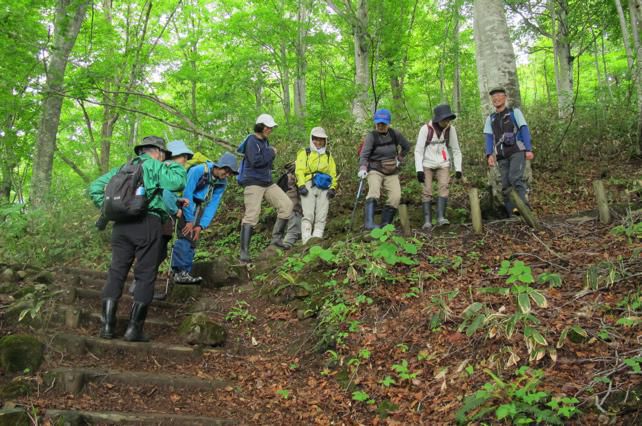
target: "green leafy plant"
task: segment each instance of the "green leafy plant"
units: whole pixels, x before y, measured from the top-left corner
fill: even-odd
[[[459,293],[459,290],[454,290],[443,293],[440,293],[430,297],[430,304],[434,307],[435,311],[430,314],[429,324],[432,331],[439,327],[452,316],[452,311],[450,308],[450,304]]]
[[[400,379],[409,381],[416,378],[418,374],[417,372],[411,372],[409,368],[408,360],[403,360],[398,364],[393,364],[392,369],[394,371],[397,373]]]
[[[509,421],[513,424],[540,424],[544,423],[560,425],[580,412],[577,406],[579,399],[564,396],[552,397],[549,393],[538,388],[544,373],[540,370],[534,370],[524,366],[519,369],[515,378],[510,381],[504,381],[488,369],[484,370],[493,380],[484,384],[481,389],[465,398],[462,405],[456,414],[456,419],[459,424],[465,424],[469,422],[504,422]]]
[[[365,402],[368,404],[374,404],[375,402],[366,392],[361,390],[357,390],[352,393],[352,398],[354,401],[361,402]]]
[[[284,389],[280,389],[276,391],[276,394],[280,396],[284,399],[288,399],[290,394],[290,390]]]
[[[238,300],[232,308],[228,313],[225,318],[226,321],[235,322],[244,322],[249,323],[254,321],[257,318],[248,311],[249,304],[243,300]]]
[[[395,265],[401,263],[407,265],[415,265],[417,262],[406,255],[416,255],[418,251],[418,245],[408,241],[404,238],[393,234],[395,227],[389,224],[382,228],[373,229],[369,235],[379,243],[373,252],[373,256],[384,260],[388,265]]]

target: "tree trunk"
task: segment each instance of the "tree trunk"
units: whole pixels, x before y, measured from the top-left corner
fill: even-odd
[[[358,8],[356,14],[356,21],[353,27],[354,42],[355,62],[355,75],[356,91],[352,107],[352,115],[356,122],[361,125],[366,123],[369,116],[368,109],[369,63],[368,21],[368,17],[367,0],[359,0]]]
[[[478,84],[480,93],[482,109],[488,112],[493,110],[488,94],[489,90],[495,86],[504,86],[513,106],[520,106],[521,98],[513,48],[509,34],[502,0],[474,0],[474,33],[478,74]]]
[[[558,103],[558,117],[565,118],[571,114],[573,106],[573,58],[571,54],[571,47],[569,41],[567,15],[568,5],[567,0],[549,0],[549,8],[550,12],[553,17],[553,40],[555,67],[556,84]]]
[[[306,108],[306,95],[307,85],[306,81],[307,67],[307,60],[306,56],[307,46],[307,39],[309,28],[309,6],[307,0],[299,0],[298,5],[298,12],[297,16],[298,30],[296,46],[296,71],[294,87],[294,105],[295,115],[298,122],[303,123],[305,118]]]
[[[288,124],[290,117],[291,112],[290,95],[290,82],[288,61],[287,54],[286,41],[282,39],[280,47],[281,78],[282,94],[282,104],[286,121]]]
[[[633,60],[633,52],[631,48],[630,35],[627,25],[626,17],[623,10],[622,5],[620,0],[614,0],[618,14],[622,35],[624,45],[627,59],[627,63],[629,79],[632,76],[634,63]]]
[[[460,56],[460,15],[461,7],[459,3],[456,3],[456,8],[454,11],[454,19],[453,42],[452,48],[453,58],[453,84],[452,103],[456,114],[460,115],[462,110],[461,99],[461,79]]]
[[[50,52],[50,60],[47,68],[41,119],[39,126],[33,165],[30,201],[35,205],[42,205],[50,188],[54,154],[56,147],[56,140],[63,98],[60,94],[64,89],[64,76],[69,55],[74,45],[89,4],[86,0],[58,0],[54,18],[54,34],[53,47]]]
[[[637,99],[638,107],[638,153],[642,155],[642,45],[640,42],[640,35],[642,32],[642,0],[631,0],[635,13],[631,14],[635,24],[634,31],[634,40],[636,44],[637,55],[636,78]]]

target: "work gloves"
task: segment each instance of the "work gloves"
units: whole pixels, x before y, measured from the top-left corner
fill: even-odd
[[[423,183],[424,183],[425,179],[425,173],[423,171],[420,171],[416,172],[418,182]]]
[[[462,172],[460,171],[456,171],[455,176],[456,179],[459,180],[462,178]]]
[[[334,198],[336,194],[336,193],[335,189],[329,189],[327,193],[327,198],[330,199]]]
[[[368,173],[366,168],[360,168],[359,173],[358,171],[358,176],[361,180],[362,179],[366,178]]]
[[[307,196],[309,191],[305,185],[303,185],[299,187],[299,192],[301,196]]]

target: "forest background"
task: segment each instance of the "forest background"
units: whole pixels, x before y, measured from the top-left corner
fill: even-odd
[[[393,124],[412,141],[436,104],[449,102],[458,115],[457,125],[464,152],[464,174],[480,187],[485,185],[485,167],[481,129],[489,109],[488,88],[499,85],[507,87],[512,104],[524,110],[534,137],[537,168],[602,170],[638,154],[642,145],[639,128],[642,99],[642,64],[638,60],[640,45],[640,2],[555,0],[399,1],[334,0],[214,1],[21,1],[4,2],[1,8],[0,165],[0,213],[10,234],[39,233],[33,219],[47,229],[47,217],[68,223],[73,216],[84,222],[95,217],[84,192],[89,182],[132,156],[132,147],[147,134],[182,140],[215,159],[224,150],[232,151],[250,130],[258,113],[270,112],[280,125],[271,140],[279,150],[277,166],[293,159],[296,151],[307,144],[310,127],[323,125],[330,134],[330,148],[339,162],[340,182],[355,182],[356,148],[362,135],[371,128],[370,116],[376,108],[386,107],[393,111]]]

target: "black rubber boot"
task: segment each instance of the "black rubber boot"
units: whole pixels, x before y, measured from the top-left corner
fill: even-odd
[[[110,298],[102,299],[102,308],[100,337],[106,339],[111,339],[115,337],[116,315],[118,303],[118,300]]]
[[[288,250],[291,246],[283,242],[283,238],[285,235],[288,223],[288,219],[277,218],[276,222],[273,229],[271,244],[277,247]]]
[[[129,322],[124,336],[124,340],[132,342],[146,342],[150,340],[143,332],[143,327],[147,314],[149,305],[145,305],[139,302],[134,302],[132,305]]]
[[[441,226],[442,225],[447,225],[451,223],[445,218],[445,214],[447,205],[447,202],[448,198],[444,197],[438,197],[437,204],[437,224]]]
[[[374,220],[375,212],[377,205],[377,198],[370,198],[366,200],[365,205],[364,227],[366,230],[370,230],[380,227],[375,224]]]
[[[397,209],[391,206],[386,205],[383,209],[382,214],[382,221],[380,227],[383,227],[387,225],[392,223],[396,214],[397,210]]]
[[[424,223],[422,227],[425,230],[430,230],[432,227],[432,201],[427,201],[422,204],[423,210],[424,219]]]
[[[511,218],[515,209],[512,203],[513,202],[507,201],[504,204],[506,215],[507,218]]]
[[[240,242],[240,262],[245,264],[251,262],[250,255],[250,244],[252,233],[253,227],[251,224],[247,224],[243,223],[241,227]]]

